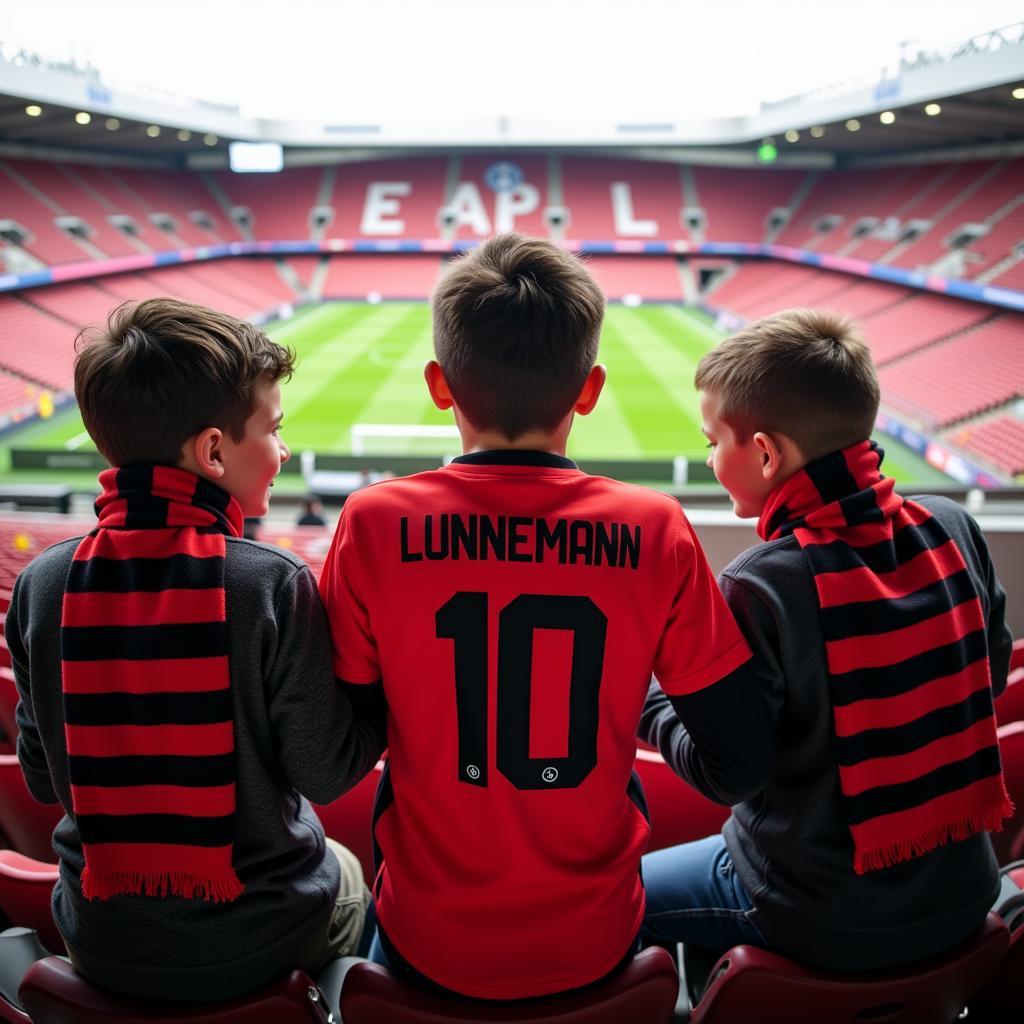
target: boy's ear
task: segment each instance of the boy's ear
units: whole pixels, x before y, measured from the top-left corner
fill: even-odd
[[[424,368],[424,376],[431,399],[437,408],[441,410],[450,409],[454,403],[449,387],[439,363],[432,359],[427,362]]]
[[[778,439],[770,433],[758,431],[753,434],[752,440],[760,458],[762,477],[766,480],[772,480],[779,472],[784,460],[783,448]]]
[[[586,415],[590,413],[597,403],[607,378],[606,368],[600,364],[596,364],[589,372],[573,410],[581,415]]]
[[[222,453],[223,432],[218,428],[210,426],[187,440],[182,450],[181,466],[201,476],[212,479],[218,479],[224,475],[225,469]]]

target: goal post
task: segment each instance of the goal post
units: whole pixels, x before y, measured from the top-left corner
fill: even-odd
[[[428,425],[355,423],[350,427],[350,447],[352,455],[363,456],[370,454],[399,454],[418,453],[424,451],[424,442],[456,440],[460,437],[457,427],[453,425]],[[444,454],[449,445],[439,444],[434,446],[439,454]]]

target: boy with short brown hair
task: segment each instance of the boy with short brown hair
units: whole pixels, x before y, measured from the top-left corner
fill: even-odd
[[[348,696],[334,681],[322,608],[309,567],[287,552],[241,539],[243,515],[265,515],[274,478],[290,452],[280,438],[280,382],[292,373],[293,356],[252,325],[203,307],[164,298],[123,305],[77,358],[75,390],[86,427],[113,468],[101,472],[96,526],[90,534],[54,545],[29,564],[15,585],[5,630],[20,694],[18,754],[29,789],[40,802],[60,802],[66,813],[53,835],[61,873],[53,895],[53,912],[76,968],[102,986],[142,997],[203,1001],[231,998],[256,988],[298,965],[314,971],[332,957],[354,949],[362,923],[365,893],[357,860],[337,844],[327,847],[321,825],[306,798],[329,802],[367,773],[385,745],[381,728],[355,719]]]
[[[981,924],[998,891],[996,864],[985,830],[998,828],[1011,809],[1001,775],[992,701],[1006,683],[1011,643],[1004,619],[1005,599],[977,524],[957,505],[938,496],[904,500],[879,470],[883,452],[870,439],[880,393],[869,350],[855,325],[838,315],[798,308],[752,323],[703,358],[696,375],[711,465],[741,517],[758,517],[760,544],[736,558],[719,577],[723,592],[752,649],[770,713],[746,723],[749,742],[777,741],[777,758],[764,766],[760,785],[749,795],[712,793],[688,767],[693,741],[662,696],[652,689],[639,734],[657,745],[675,770],[710,795],[736,805],[720,836],[648,855],[643,864],[649,899],[645,935],[652,941],[681,940],[716,949],[743,942],[772,947],[806,962],[838,970],[873,969],[918,959],[956,945]]]
[[[340,678],[386,695],[389,717],[389,759],[375,814],[375,834],[383,859],[373,891],[380,925],[372,956],[418,982],[481,998],[507,999],[565,991],[595,982],[632,958],[643,913],[643,885],[638,869],[649,831],[639,784],[631,779],[637,721],[654,666],[666,690],[685,702],[702,693],[735,686],[750,655],[722,600],[695,536],[674,498],[581,472],[564,454],[573,417],[595,407],[606,375],[595,363],[604,299],[580,260],[547,241],[506,234],[489,241],[455,263],[434,294],[435,354],[424,372],[435,405],[453,410],[465,453],[443,469],[365,487],[347,500],[321,580]],[[688,722],[708,738],[709,774],[741,789],[751,751],[732,744],[728,716],[703,715],[698,705]]]

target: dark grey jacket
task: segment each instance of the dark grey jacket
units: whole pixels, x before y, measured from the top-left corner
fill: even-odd
[[[808,963],[834,969],[871,969],[921,958],[958,943],[982,922],[998,891],[996,864],[987,835],[944,846],[910,862],[858,876],[853,871],[852,841],[841,811],[838,772],[832,753],[833,723],[816,591],[807,560],[793,536],[754,546],[723,570],[719,583],[754,653],[757,681],[748,676],[674,702],[685,722],[688,701],[701,705],[721,701],[722,721],[730,721],[730,736],[712,739],[690,735],[665,696],[653,687],[642,720],[640,735],[658,747],[674,769],[712,799],[735,805],[723,831],[732,860],[755,908],[751,918],[771,947]],[[1007,677],[1012,639],[1004,621],[1005,596],[995,576],[984,540],[972,518],[953,502],[937,497],[915,498],[932,512],[959,546],[980,597],[988,625],[989,656],[993,689],[1001,693]],[[740,780],[731,764],[737,760],[745,766]]]
[[[312,573],[298,558],[280,549],[242,539],[226,539],[226,594],[237,765],[234,865],[246,891],[233,902],[121,896],[107,901],[85,900],[79,887],[84,855],[72,812],[63,718],[60,645],[61,600],[77,537],[47,549],[26,568],[16,583],[5,627],[20,695],[18,753],[30,792],[41,802],[60,802],[67,814],[56,827],[53,844],[60,861],[60,878],[52,898],[55,920],[69,947],[97,981],[127,992],[166,998],[225,998],[256,987],[293,966],[296,946],[325,926],[339,888],[339,864],[326,849],[323,830],[308,801],[331,802],[370,770],[386,744],[382,727],[370,719],[354,718],[350,700],[334,679],[327,626]]]

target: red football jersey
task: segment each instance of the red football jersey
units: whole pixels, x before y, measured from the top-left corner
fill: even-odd
[[[583,473],[569,460],[545,453],[500,451],[465,455],[443,469],[372,485],[348,498],[320,581],[334,642],[336,674],[351,684],[382,682],[388,703],[389,777],[374,827],[384,864],[374,886],[379,924],[395,949],[410,965],[442,986],[473,997],[507,999],[551,993],[586,985],[611,971],[626,954],[641,925],[645,901],[638,869],[650,830],[632,782],[636,728],[653,671],[671,696],[690,693],[718,681],[750,656],[679,503],[660,493]]]

